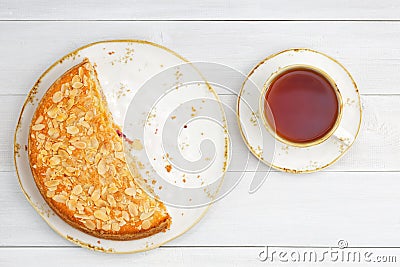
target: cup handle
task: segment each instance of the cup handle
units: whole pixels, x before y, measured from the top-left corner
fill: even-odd
[[[350,146],[352,143],[354,139],[354,135],[353,135],[346,130],[342,127],[340,127],[336,129],[336,130],[333,134],[333,135],[336,139],[342,143],[347,146]]]

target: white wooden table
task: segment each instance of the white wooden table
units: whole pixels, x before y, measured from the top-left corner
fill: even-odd
[[[340,239],[348,240],[350,246],[373,247],[391,247],[391,253],[400,255],[400,185],[400,1],[345,0],[325,1],[314,0],[296,1],[249,1],[211,0],[196,1],[159,0],[147,1],[99,0],[86,3],[80,0],[60,1],[37,0],[33,1],[0,0],[0,115],[1,119],[0,146],[0,266],[53,266],[81,265],[86,266],[144,266],[156,264],[166,266],[218,264],[246,266],[264,264],[257,260],[257,255],[265,245],[299,246],[335,246]],[[189,59],[222,63],[247,73],[258,61],[272,53],[292,47],[307,47],[324,52],[342,62],[352,74],[358,84],[362,97],[364,116],[360,135],[351,150],[335,165],[319,173],[303,175],[296,175],[273,172],[257,194],[248,195],[249,180],[245,178],[231,194],[214,205],[202,221],[183,236],[156,250],[132,255],[107,255],[77,247],[57,235],[47,225],[27,202],[19,187],[13,165],[13,135],[16,121],[26,94],[43,71],[61,56],[87,43],[108,39],[145,39],[168,47]],[[224,95],[225,100],[234,104],[234,96]]]

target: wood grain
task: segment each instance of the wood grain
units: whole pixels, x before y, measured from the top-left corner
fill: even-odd
[[[400,234],[399,227],[400,215],[397,211],[396,203],[400,202],[399,172],[322,172],[306,175],[292,175],[274,171],[268,177],[263,186],[254,194],[248,193],[252,173],[246,173],[237,187],[229,194],[213,205],[201,222],[184,235],[169,243],[168,246],[262,246],[266,245],[315,246],[333,246],[341,239],[347,240],[351,246],[400,246]],[[3,206],[0,210],[0,237],[0,246],[72,246],[72,244],[53,232],[27,202],[20,189],[14,172],[0,172],[1,185],[0,190],[0,202]],[[228,173],[227,179],[232,179],[234,173]]]
[[[253,266],[257,265],[262,266],[266,264],[257,260],[257,255],[263,248],[177,248],[162,248],[152,251],[131,255],[108,255],[77,248],[22,248],[18,249],[12,248],[6,248],[0,249],[0,263],[3,266],[30,266],[39,259],[47,259],[44,261],[61,267],[78,266],[83,265],[88,267],[129,266],[138,266],[142,267],[155,266],[177,267],[184,266]],[[42,265],[47,265],[43,261]]]
[[[267,56],[282,50],[295,47],[307,47],[324,52],[340,61],[352,74],[363,94],[398,94],[400,81],[400,50],[398,46],[400,42],[400,22],[232,22],[20,22],[3,22],[0,25],[1,58],[0,73],[2,84],[1,94],[26,94],[41,74],[54,62],[66,54],[86,44],[97,41],[111,39],[142,39],[155,42],[172,49],[192,61],[215,62],[228,65],[246,74],[260,61]]]
[[[364,116],[359,136],[354,145],[347,154],[334,165],[326,170],[330,172],[335,171],[400,171],[400,163],[398,159],[400,158],[400,126],[397,119],[400,115],[400,95],[384,95],[380,96],[370,95],[364,95],[362,99],[364,111]],[[13,136],[17,119],[25,96],[3,96],[0,96],[0,114],[4,114],[3,129],[0,133],[0,171],[10,171],[14,170],[13,163]],[[256,170],[257,160],[248,151],[242,142],[237,151],[233,151],[238,158],[245,161],[250,156],[249,165],[246,171],[252,171]],[[236,96],[232,95],[222,95],[221,100],[229,107],[235,108]],[[230,133],[235,139],[241,141],[238,130],[232,129]],[[236,166],[230,166],[230,171],[244,171]],[[226,113],[230,120],[235,122],[234,113]],[[267,170],[266,166],[258,170]]]
[[[340,238],[347,240],[350,246],[371,246],[400,247],[399,215],[396,206],[400,198],[400,127],[398,120],[400,113],[400,48],[400,2],[395,0],[333,1],[306,0],[302,1],[274,0],[241,1],[221,0],[186,1],[170,0],[139,1],[107,0],[90,1],[0,0],[0,79],[2,83],[0,91],[0,111],[2,130],[0,134],[0,249],[0,266],[36,265],[41,266],[72,266],[76,265],[95,266],[154,266],[202,266],[207,265],[245,266],[266,265],[255,259],[264,245],[335,246]],[[337,163],[323,172],[306,175],[293,175],[272,171],[263,187],[253,195],[247,193],[257,161],[251,155],[248,169],[240,184],[226,197],[214,205],[202,221],[187,233],[164,247],[148,252],[131,255],[106,255],[79,248],[55,234],[28,203],[19,187],[13,165],[13,135],[17,118],[26,95],[41,73],[60,57],[85,44],[106,39],[143,39],[155,42],[172,49],[192,61],[207,61],[225,64],[247,74],[260,60],[273,53],[292,47],[307,47],[324,52],[337,59],[352,73],[362,94],[364,113],[360,135],[351,150]],[[219,90],[222,101],[230,106],[234,105],[236,97]],[[399,255],[399,248],[383,249],[382,254]],[[244,159],[248,152],[244,144],[236,153]],[[228,178],[243,171],[232,166]]]
[[[269,266],[273,263],[260,261],[256,258],[264,248],[262,247],[189,247],[191,248],[163,247],[154,251],[146,252],[133,255],[107,255],[81,249],[77,248],[6,248],[0,249],[0,263],[3,266],[31,266],[39,259],[44,259],[41,263],[41,267],[47,263],[59,266],[78,266],[78,265],[102,267],[113,266],[161,266],[172,267],[189,266],[243,266],[247,267],[252,266]],[[376,261],[379,256],[395,256],[399,261],[399,249],[393,248],[387,249],[355,249],[354,251],[372,253],[370,259]],[[310,266],[322,266],[322,262],[308,262],[306,258],[306,263],[292,262],[279,262],[278,257],[275,256],[274,266]],[[325,256],[327,266],[353,266],[356,264],[350,260],[346,263],[347,257],[343,260],[330,261]],[[398,262],[362,262],[366,265],[371,266],[398,266]],[[301,251],[314,251],[306,248],[300,249],[287,248],[286,251],[292,252]],[[321,260],[323,251],[332,251],[329,248],[325,249],[318,249]],[[335,260],[335,255],[331,257]]]
[[[7,20],[322,20],[387,20],[398,19],[399,2],[394,0],[385,0],[377,2],[373,0],[355,1],[339,0],[331,1],[306,0],[302,1],[280,0],[282,1],[266,0],[232,1],[226,0],[207,0],[199,1],[191,0],[183,2],[178,0],[171,0],[167,1],[159,0],[151,1],[150,5],[148,1],[127,1],[119,0],[109,1],[105,0],[89,1],[72,0],[68,1],[55,0],[51,1],[37,0],[27,2],[20,0],[2,0],[0,11],[0,19]]]

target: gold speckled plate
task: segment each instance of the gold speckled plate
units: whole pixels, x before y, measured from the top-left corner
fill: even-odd
[[[348,71],[336,60],[322,53],[308,49],[289,49],[270,56],[258,63],[249,74],[240,92],[237,104],[238,119],[243,139],[248,147],[257,158],[276,169],[292,173],[305,173],[318,171],[331,165],[344,155],[354,142],[360,129],[362,113],[359,93],[356,84]],[[306,147],[300,147],[281,142],[264,127],[259,109],[259,99],[265,83],[269,77],[281,69],[286,68],[293,65],[304,65],[313,66],[323,71],[332,78],[341,94],[342,100],[342,117],[338,127],[341,133],[346,133],[345,137],[341,138],[337,129],[330,138],[317,145]]]
[[[41,195],[34,181],[30,168],[27,149],[29,126],[33,115],[43,95],[56,79],[73,66],[79,63],[86,57],[94,64],[110,109],[117,124],[123,125],[126,111],[133,97],[146,82],[150,78],[168,68],[182,64],[187,63],[187,60],[167,48],[150,42],[137,40],[117,40],[99,42],[87,45],[70,53],[50,66],[42,75],[31,90],[22,108],[15,134],[15,164],[19,182],[24,193],[30,203],[54,231],[63,237],[80,246],[99,251],[114,253],[130,253],[143,251],[158,247],[180,236],[196,224],[204,215],[208,209],[209,205],[189,209],[170,206],[166,206],[172,218],[172,224],[170,229],[164,233],[160,233],[143,239],[128,241],[116,241],[97,238],[84,233],[72,227],[56,215],[49,207]],[[197,86],[191,91],[191,95],[198,94],[202,97],[206,96],[218,100],[217,94],[210,88],[203,89]],[[220,146],[225,146],[226,138],[221,136]],[[179,93],[174,98],[175,104],[179,104]],[[221,162],[227,159],[218,158]],[[138,113],[146,111],[137,110]],[[222,112],[221,119],[225,116]]]

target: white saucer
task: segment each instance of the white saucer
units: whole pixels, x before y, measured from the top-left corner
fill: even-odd
[[[354,142],[360,129],[362,113],[360,97],[356,84],[348,71],[336,60],[322,53],[308,49],[289,49],[270,56],[259,63],[251,71],[243,85],[238,99],[237,110],[239,125],[244,141],[253,154],[261,161],[279,170],[292,173],[304,173],[315,172],[330,166],[346,153]],[[265,82],[272,74],[285,67],[296,64],[314,66],[328,74],[335,82],[342,96],[343,102],[342,116],[339,127],[348,133],[346,140],[341,140],[333,135],[325,141],[317,145],[308,147],[299,147],[288,145],[277,140],[263,125],[259,110],[259,98]]]

